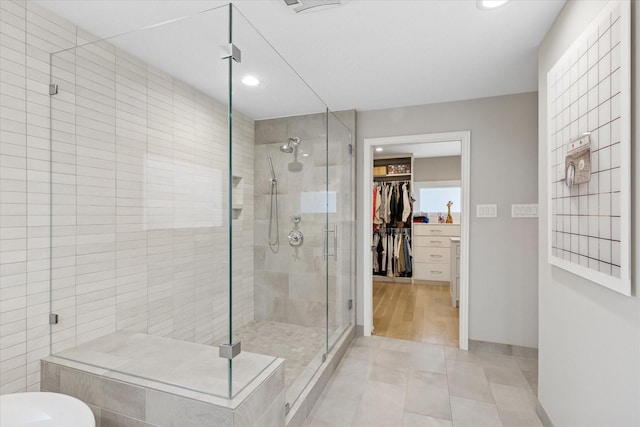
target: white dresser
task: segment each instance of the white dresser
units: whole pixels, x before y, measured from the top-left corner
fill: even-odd
[[[450,281],[451,269],[451,244],[450,237],[460,236],[460,224],[421,224],[415,223],[413,229],[413,245],[412,249],[413,253],[413,277],[418,280],[439,281]]]
[[[451,302],[453,307],[458,306],[460,295],[460,237],[451,237],[450,240],[451,244],[450,257],[450,288]]]

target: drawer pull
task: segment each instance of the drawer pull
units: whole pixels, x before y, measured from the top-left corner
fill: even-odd
[[[430,256],[433,258],[442,258],[442,255],[436,254],[431,254]]]
[[[436,229],[435,230],[431,230],[432,233],[442,233],[442,230]]]
[[[437,241],[431,240],[430,243],[433,244],[440,244],[443,242],[441,241]]]
[[[440,271],[436,271],[433,270],[429,271],[433,274],[441,274],[444,272]]]

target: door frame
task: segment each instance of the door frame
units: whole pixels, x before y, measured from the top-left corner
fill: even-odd
[[[461,145],[461,254],[460,262],[461,268],[459,327],[459,348],[468,351],[469,305],[469,252],[470,240],[469,236],[470,202],[470,131],[449,132],[411,135],[392,137],[368,138],[364,139],[363,155],[364,167],[361,175],[363,191],[361,195],[361,211],[358,216],[363,219],[361,223],[361,229],[360,250],[363,255],[363,270],[360,275],[362,281],[360,287],[363,293],[363,323],[365,336],[370,336],[373,328],[373,305],[372,260],[370,255],[372,242],[372,216],[370,212],[372,204],[373,148],[380,146],[390,146],[404,144],[412,144],[431,143],[447,141],[459,141]]]

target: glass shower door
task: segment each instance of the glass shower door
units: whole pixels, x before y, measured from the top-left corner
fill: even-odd
[[[342,335],[355,320],[354,294],[355,272],[353,264],[353,248],[355,239],[354,194],[355,189],[354,164],[355,154],[353,150],[354,145],[350,128],[355,128],[355,111],[336,112],[328,112],[327,119],[326,183],[327,205],[326,229],[327,252],[326,263],[327,307],[327,351],[331,351]]]
[[[323,229],[326,225],[327,111],[325,105],[307,84],[243,15],[233,8],[233,45],[242,52],[233,64],[232,82],[233,120],[231,146],[234,162],[230,179],[237,179],[244,190],[242,205],[237,198],[231,205],[238,207],[237,216],[244,221],[243,228],[233,219],[233,255],[250,248],[254,258],[234,256],[231,294],[233,298],[233,342],[241,341],[242,352],[274,356],[285,359],[284,368],[287,407],[294,407],[298,398],[323,363],[327,350],[327,330],[326,261],[323,257]],[[252,148],[237,143],[243,135],[254,141]],[[233,376],[240,374],[243,368],[233,360]],[[249,120],[241,124],[236,118],[241,115]]]

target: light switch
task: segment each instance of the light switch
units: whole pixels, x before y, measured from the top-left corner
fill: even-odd
[[[476,204],[477,211],[476,216],[479,218],[496,218],[497,216],[497,205],[495,204],[485,204],[479,205],[481,204],[477,205]]]
[[[538,218],[538,204],[514,204],[511,206],[512,214],[512,218]]]

